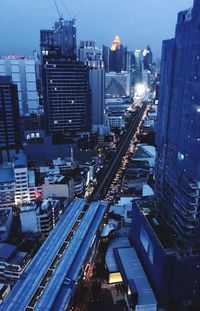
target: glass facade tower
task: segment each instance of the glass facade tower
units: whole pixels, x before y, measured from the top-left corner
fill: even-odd
[[[174,244],[179,254],[185,256],[189,256],[194,255],[200,252],[200,2],[196,0],[193,8],[179,13],[175,39],[164,41],[163,46],[161,73],[161,80],[160,99],[158,111],[157,146],[156,185],[156,192],[159,209],[161,214],[173,232],[173,236]]]

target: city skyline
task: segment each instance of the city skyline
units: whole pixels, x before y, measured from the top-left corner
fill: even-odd
[[[84,6],[80,6],[80,0],[68,1],[61,0],[57,1],[59,8],[65,19],[70,19],[76,15],[77,21],[77,27],[79,30],[77,36],[78,40],[94,39],[99,47],[104,44],[110,46],[115,35],[119,35],[123,45],[127,45],[130,50],[144,48],[148,43],[151,47],[156,57],[160,57],[162,44],[162,40],[169,38],[174,36],[174,25],[176,21],[177,12],[185,8],[186,9],[192,6],[192,0],[178,0],[174,3],[163,3],[157,0],[151,1],[145,0],[135,3],[131,0],[127,0],[125,5],[117,0],[117,4],[112,0],[107,3],[103,0],[101,3],[95,0],[92,4],[89,0],[84,1]],[[58,19],[58,14],[53,1],[44,0],[39,6],[37,1],[30,0],[26,1],[20,1],[13,0],[11,1],[1,0],[1,11],[2,15],[0,20],[1,34],[1,54],[23,54],[30,55],[35,48],[39,52],[39,29],[51,28],[54,20]],[[124,18],[124,23],[118,22],[121,17]],[[156,12],[161,12],[165,12],[165,14],[156,15]],[[19,42],[20,38],[27,38]],[[137,11],[134,10],[137,4]],[[8,32],[9,28],[9,37],[7,36]]]

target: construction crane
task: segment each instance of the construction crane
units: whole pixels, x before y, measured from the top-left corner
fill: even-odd
[[[75,17],[73,17],[66,5],[64,1],[62,0],[60,0],[60,2],[67,14],[69,15],[70,19],[75,19]],[[57,2],[58,2],[57,0],[53,0],[57,11],[60,19],[63,19],[63,14],[61,13]]]
[[[60,19],[64,18],[63,17],[63,14],[61,14],[57,3],[56,0],[53,0],[57,11]]]

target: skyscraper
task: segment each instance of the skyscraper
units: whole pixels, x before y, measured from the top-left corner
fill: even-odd
[[[113,41],[110,51],[109,60],[109,71],[119,72],[124,71],[126,71],[127,67],[127,47],[123,46],[119,37],[117,35]]]
[[[105,73],[104,64],[102,58],[102,54],[101,49],[97,48],[94,41],[81,41],[79,49],[79,57],[80,61],[84,62],[88,65],[89,69],[90,84],[92,96],[92,126],[94,130],[98,129],[103,126],[104,122],[104,117],[105,95]]]
[[[53,31],[49,30],[41,30],[40,35],[41,43],[40,41],[42,60],[42,85],[44,105],[46,121],[46,130],[48,134],[59,135],[73,138],[83,132],[88,132],[91,128],[91,92],[89,82],[89,68],[86,64],[77,60],[76,53],[76,31],[75,20],[67,21],[61,19],[55,23],[55,28]]]
[[[62,56],[64,56],[68,59],[76,59],[76,48],[77,50],[76,43],[76,30],[75,19],[69,20],[65,20],[62,18],[60,18],[59,21],[55,22],[54,37],[55,44],[61,48],[61,52]]]
[[[0,76],[11,76],[13,83],[17,84],[18,95],[20,115],[23,116],[27,116],[31,114],[40,114],[41,110],[41,106],[39,104],[39,99],[37,85],[37,68],[38,64],[34,57],[29,57],[13,55],[8,56],[0,58]]]
[[[82,62],[75,60],[67,60],[60,58],[62,59],[49,59],[43,66],[43,85],[46,122],[46,129],[49,134],[63,134],[67,136],[74,136],[83,132],[88,132],[91,128],[91,92],[89,82],[89,67]]]
[[[200,252],[200,156],[199,152],[200,148],[200,76],[200,47],[199,24],[200,15],[199,2],[195,1],[193,9],[179,13],[175,39],[164,41],[162,58],[160,98],[158,113],[157,146],[156,189],[157,199],[160,206],[160,210],[166,221],[175,232],[174,238],[174,242],[180,254],[191,255]]]
[[[132,60],[133,76],[133,84],[135,85],[142,82],[142,54],[140,50],[135,50],[132,55]]]
[[[150,71],[152,66],[153,60],[153,54],[149,45],[146,45],[148,46],[144,49],[142,55],[143,53],[143,69],[146,70]]]
[[[179,12],[175,38],[163,42],[161,73],[160,96],[158,108],[157,129],[157,151],[155,188],[156,192],[156,202],[147,201],[147,207],[151,206],[149,213],[145,208],[145,202],[136,203],[133,209],[133,221],[131,238],[143,263],[159,302],[159,306],[168,311],[200,311],[200,152],[200,43],[199,28],[200,14],[200,1],[196,0],[192,9]]]
[[[45,56],[49,55],[52,51],[53,55],[57,46],[57,51],[59,51],[60,56],[65,57],[67,58],[65,59],[76,59],[76,30],[75,19],[71,20],[65,20],[62,18],[60,18],[59,21],[55,21],[55,25],[53,30],[41,30],[40,33],[40,41],[41,53],[44,57]]]
[[[11,78],[7,76],[3,77],[0,76],[0,162],[5,161],[10,161],[15,153],[20,147],[20,139],[19,118],[19,105],[18,100],[17,85],[13,84]]]

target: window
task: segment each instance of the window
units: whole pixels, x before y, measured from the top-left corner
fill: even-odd
[[[148,255],[149,259],[151,263],[152,264],[153,264],[154,258],[154,247],[150,240],[150,239],[146,231],[142,226],[141,228],[140,235],[140,239],[143,246]]]

